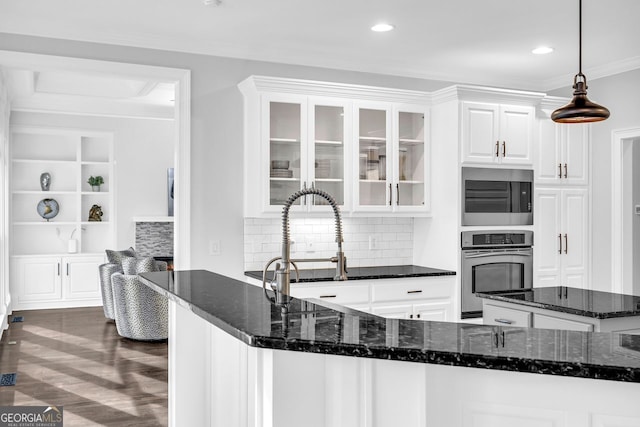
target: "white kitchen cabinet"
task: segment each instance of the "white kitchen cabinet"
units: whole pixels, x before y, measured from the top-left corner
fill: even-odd
[[[354,181],[356,183],[354,212],[377,212],[381,213],[402,212],[426,213],[430,210],[429,187],[429,164],[430,154],[428,141],[425,136],[425,131],[428,120],[428,111],[424,106],[394,105],[388,103],[357,103],[355,107],[354,138],[358,140],[355,157],[359,160]]]
[[[589,332],[609,332],[631,334],[640,334],[640,316],[615,317],[602,319],[584,316],[553,310],[530,306],[513,302],[483,299],[483,324],[488,325],[528,327]]]
[[[430,212],[430,160],[427,94],[422,92],[253,76],[238,85],[245,98],[244,209],[246,217],[278,216],[288,196],[301,189],[311,187],[320,188],[335,198],[344,213],[374,213],[396,215],[424,216]],[[296,201],[291,211],[315,212],[330,209],[325,201],[319,197],[307,196]]]
[[[539,141],[537,145],[536,166],[536,183],[542,185],[587,185],[589,181],[589,162],[590,128],[588,124],[576,124],[568,125],[555,123],[546,118],[539,120]]]
[[[345,180],[346,174],[345,170],[348,153],[345,148],[345,119],[348,115],[345,104],[330,100],[322,100],[309,97],[294,95],[264,94],[261,99],[262,107],[262,143],[259,150],[262,154],[262,168],[254,170],[254,174],[263,169],[260,184],[267,187],[253,196],[262,200],[262,209],[266,212],[281,212],[282,206],[290,195],[304,188],[316,187],[331,194],[339,206],[344,206],[348,196]],[[298,199],[291,210],[308,210],[328,209],[325,199],[310,196]]]
[[[387,318],[407,319],[411,319],[433,321],[452,321],[452,316],[451,301],[448,299],[435,299],[428,302],[423,302],[412,304],[399,304],[379,303],[372,305],[370,312],[379,316]]]
[[[301,283],[291,283],[291,294],[297,298],[312,298],[337,304],[389,318],[395,318],[416,319],[438,321],[455,321],[454,306],[454,301],[456,293],[456,276],[431,276],[410,278],[362,280]],[[263,286],[259,280],[249,278],[248,282],[257,286]]]
[[[101,305],[101,297],[98,266],[106,261],[103,255],[70,255],[68,256],[11,256],[11,293],[16,296],[13,309],[17,310]]]
[[[534,108],[527,106],[508,105],[473,102],[462,102],[462,163],[502,164],[509,165],[531,165],[533,161],[532,151],[533,143]]]
[[[581,288],[589,288],[588,267],[587,263],[589,250],[588,202],[588,190],[583,188],[537,188],[534,215],[535,232],[534,255],[534,286],[567,286]]]
[[[442,321],[454,321],[453,304],[453,297],[455,293],[455,276],[436,276],[434,277],[406,278],[402,279],[383,279],[371,284],[371,312],[382,317]]]
[[[291,295],[297,298],[310,299],[310,298],[322,300],[337,304],[360,309],[367,309],[369,306],[369,287],[366,285],[358,284],[355,280],[353,286],[347,282],[339,282],[328,284],[326,282],[312,283],[291,283]]]

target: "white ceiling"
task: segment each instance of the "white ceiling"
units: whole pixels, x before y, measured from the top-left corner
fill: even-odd
[[[570,85],[578,66],[578,0],[328,0],[223,0],[219,6],[206,6],[202,0],[18,0],[0,0],[0,32],[14,33],[234,57],[486,85],[544,91]],[[583,0],[583,71],[590,80],[640,67],[640,31],[636,28],[640,17],[640,0]],[[368,27],[382,19],[397,27],[391,33],[372,33]],[[552,54],[541,56],[531,54],[532,49],[542,44],[552,46],[555,50]]]

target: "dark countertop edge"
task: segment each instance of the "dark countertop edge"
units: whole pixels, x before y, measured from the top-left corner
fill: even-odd
[[[478,369],[500,370],[513,372],[537,374],[626,382],[640,383],[640,369],[573,362],[559,362],[555,361],[468,353],[445,352],[433,350],[409,349],[403,349],[402,356],[392,349],[348,344],[341,344],[340,353],[332,343],[316,342],[310,344],[293,340],[288,341],[257,337],[251,346],[259,348],[341,356],[370,358],[374,359],[399,361],[411,363],[422,363]],[[562,369],[563,365],[572,369]]]
[[[393,274],[389,273],[383,274],[363,274],[355,275],[347,273],[348,281],[380,279],[408,278],[421,277],[456,276],[456,271],[444,270],[420,273],[397,273]],[[324,276],[326,277],[301,278],[298,283],[329,282],[334,281],[332,276]],[[245,271],[243,275],[258,280],[262,280],[262,273],[254,271]]]
[[[563,362],[515,357],[416,349],[403,349],[401,356],[393,349],[352,344],[342,344],[338,346],[333,343],[318,341],[303,342],[296,340],[275,339],[261,336],[253,336],[232,326],[212,315],[188,303],[169,291],[140,276],[143,283],[215,326],[248,345],[256,348],[355,357],[402,361],[412,363],[423,363],[480,369],[488,369],[593,379],[640,383],[640,369],[573,362]],[[563,365],[572,369],[562,369]]]
[[[601,313],[603,312],[594,312],[559,306],[530,301],[518,300],[495,294],[481,292],[476,294],[478,297],[500,301],[517,305],[527,306],[542,309],[549,311],[561,313],[570,314],[597,319],[604,319],[624,317],[635,316],[639,315],[635,312],[631,311],[615,312]]]

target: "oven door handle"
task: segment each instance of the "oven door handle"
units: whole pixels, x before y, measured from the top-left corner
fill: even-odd
[[[486,257],[503,256],[505,255],[510,256],[531,256],[532,252],[529,250],[525,251],[493,252],[483,253],[464,255],[464,259],[482,258]]]

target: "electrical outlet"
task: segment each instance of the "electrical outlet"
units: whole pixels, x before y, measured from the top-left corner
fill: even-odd
[[[220,240],[215,239],[217,240],[210,240],[209,243],[209,254],[212,255],[220,255],[221,253],[220,244]]]
[[[307,253],[311,253],[316,251],[315,247],[315,243],[313,240],[309,240],[306,244],[306,251]]]
[[[369,250],[374,250],[379,249],[379,241],[378,237],[374,235],[370,235],[369,238]]]

